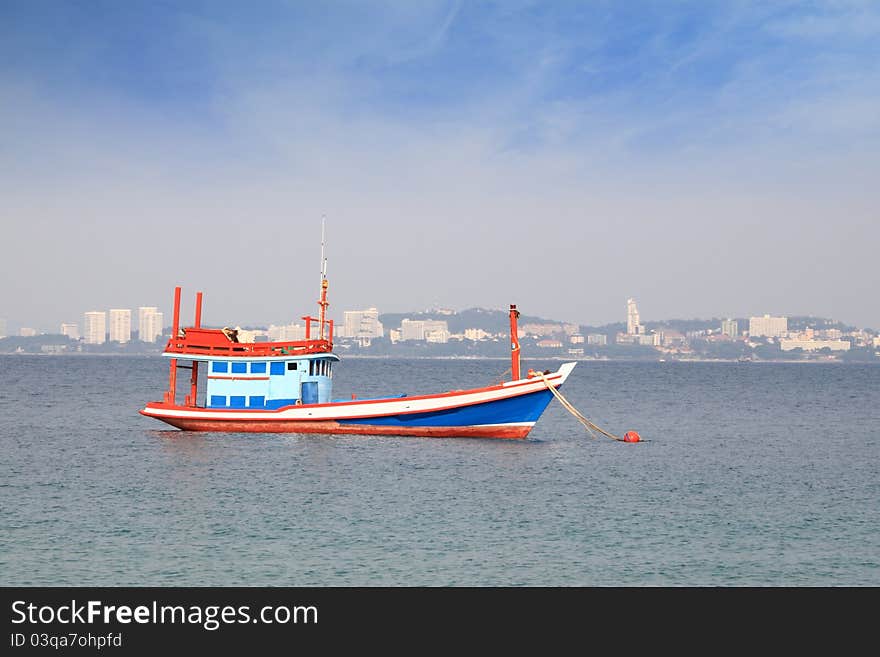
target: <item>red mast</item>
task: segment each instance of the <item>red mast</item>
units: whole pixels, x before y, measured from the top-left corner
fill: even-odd
[[[186,400],[186,405],[195,407],[197,404],[198,378],[199,372],[199,361],[193,360],[191,364],[191,382],[190,393]],[[202,299],[203,293],[199,291],[196,296],[194,324],[193,327],[197,329],[201,328]]]
[[[318,302],[320,307],[319,320],[319,339],[323,340],[325,336],[325,320],[326,308],[330,305],[327,301],[328,280],[324,278],[321,283],[321,296]]]
[[[512,380],[516,381],[520,379],[520,345],[518,339],[518,331],[517,320],[520,314],[515,304],[511,304],[509,314],[510,319],[511,353],[511,364]]]
[[[181,287],[175,287],[174,297],[173,318],[171,339],[168,344],[174,344],[178,340],[180,309],[180,301]],[[169,381],[169,388],[165,395],[165,402],[175,405],[176,389],[177,359],[173,358],[170,360]]]

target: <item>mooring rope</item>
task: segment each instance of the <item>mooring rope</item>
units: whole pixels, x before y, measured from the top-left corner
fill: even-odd
[[[499,379],[496,382],[494,379],[492,385],[501,385],[504,381],[506,376],[512,372],[511,367],[506,370],[501,374]]]
[[[621,442],[629,442],[603,429],[591,421],[578,411],[548,380],[545,374],[537,370],[535,374],[541,377],[547,387],[560,403],[584,426],[591,435],[591,437],[596,438],[594,431],[614,440]]]

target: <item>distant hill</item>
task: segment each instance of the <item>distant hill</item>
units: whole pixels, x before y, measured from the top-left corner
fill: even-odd
[[[381,314],[379,318],[386,330],[399,327],[403,319],[418,320],[440,320],[447,321],[450,333],[460,333],[469,328],[477,328],[493,334],[506,333],[509,329],[509,319],[507,311],[478,308],[471,308],[451,315],[433,312],[395,313]],[[708,320],[698,319],[676,319],[643,323],[648,330],[661,329],[674,329],[682,332],[709,329],[716,329],[720,327],[721,320],[713,318]],[[603,325],[580,325],[579,329],[582,334],[596,333],[610,335],[626,331],[626,322],[616,322]],[[520,315],[519,326],[532,323],[539,324],[558,324],[561,330],[562,325],[568,323],[562,320],[526,315]],[[749,321],[740,319],[740,329],[747,328]]]
[[[788,318],[788,327],[790,331],[802,330],[809,327],[818,330],[838,329],[844,332],[854,331],[858,328],[832,319],[810,316],[793,316]],[[748,324],[746,319],[746,328],[748,328]]]
[[[469,328],[477,328],[493,334],[506,333],[509,329],[508,311],[479,308],[470,308],[454,314],[446,314],[434,312],[388,313],[379,315],[380,320],[387,330],[399,327],[403,319],[420,320],[442,320],[447,322],[451,333],[460,333]],[[693,318],[691,319],[673,319],[642,322],[647,330],[674,330],[684,333],[703,330],[720,330],[722,318],[713,318],[707,319]],[[820,330],[832,328],[837,328],[845,332],[856,328],[831,319],[812,316],[793,316],[788,319],[789,330],[795,331],[810,327]],[[602,325],[582,325],[578,328],[582,334],[598,333],[611,336],[626,331],[626,322],[616,322]],[[562,320],[526,315],[521,315],[519,322],[520,326],[531,323],[544,324],[557,324],[561,326],[566,323]],[[749,318],[735,318],[740,332],[748,330]]]
[[[379,318],[386,330],[400,327],[402,319],[418,320],[439,320],[447,322],[450,333],[461,333],[470,328],[481,329],[489,333],[505,333],[509,331],[509,315],[508,311],[479,308],[471,308],[451,315],[433,312],[401,313],[391,313],[381,314]],[[530,323],[553,323],[563,325],[562,321],[546,319],[534,316],[521,315],[519,319],[520,326]]]
[[[685,333],[690,331],[713,330],[719,330],[723,319],[719,318],[704,319],[694,318],[692,319],[672,319],[653,322],[649,321],[642,322],[648,330],[660,330],[669,329]],[[748,328],[748,319],[734,318],[738,323],[738,327],[740,331]]]

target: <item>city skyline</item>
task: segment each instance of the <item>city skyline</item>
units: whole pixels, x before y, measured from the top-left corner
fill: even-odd
[[[740,332],[739,319],[679,320],[642,323],[635,298],[626,299],[626,320],[601,327],[581,326],[556,320],[523,316],[517,337],[537,353],[551,358],[598,359],[618,358],[667,360],[778,360],[871,362],[880,356],[880,334],[875,331],[848,327],[819,318],[792,318],[768,315],[741,318],[747,328]],[[469,309],[460,314],[448,309],[411,313],[417,320],[398,313],[380,315],[378,308],[344,311],[345,321],[330,331],[340,352],[379,356],[497,357],[509,340],[504,310]],[[108,312],[92,311],[84,313],[84,335],[80,341],[77,324],[62,324],[62,333],[69,340],[59,342],[56,335],[43,338],[32,328],[21,329],[19,336],[35,340],[2,342],[5,353],[63,354],[68,353],[158,353],[163,347],[158,338],[167,338],[170,332],[160,329],[161,314],[153,307],[139,307],[139,343],[153,343],[145,352],[144,346],[126,347],[132,340],[131,309],[111,309],[109,332],[105,332]],[[262,327],[236,325],[233,333],[236,343],[253,343],[303,341],[308,337],[305,324],[295,323]]]
[[[673,320],[704,320],[719,319],[723,321],[739,319],[759,318],[767,316],[782,317],[819,317],[863,329],[880,330],[880,325],[861,324],[851,321],[846,317],[832,317],[813,312],[783,313],[777,311],[773,313],[750,314],[746,313],[721,313],[710,316],[701,316],[691,313],[678,316],[664,315],[642,321],[653,324]],[[72,318],[64,318],[59,315],[57,320],[42,324],[26,318],[1,317],[3,331],[7,336],[11,333],[18,334],[19,329],[28,328],[43,334],[64,334],[64,326],[74,326],[84,331],[83,312]],[[404,309],[377,310],[375,306],[369,307],[361,305],[357,309],[328,310],[328,318],[335,320],[339,329],[347,325],[346,316],[350,314],[358,315],[375,311],[375,321],[379,323],[378,316],[384,314],[407,314],[430,313],[438,310],[436,306],[418,309],[401,305]],[[224,326],[231,323],[243,326],[282,326],[299,321],[302,314],[292,313],[287,317],[276,318],[270,321],[249,320],[245,318],[224,318],[219,311],[212,315],[220,321],[213,321],[208,313],[203,314],[203,325]],[[620,323],[627,325],[631,318],[628,301],[633,301],[632,297],[628,297],[622,313],[605,321],[581,322],[559,317],[545,316],[545,319],[576,324],[583,326],[602,326]],[[126,310],[131,312],[149,310],[156,314],[163,329],[169,325],[171,313],[160,310],[161,306],[147,307],[134,305]],[[454,309],[444,309],[437,314],[455,313],[476,308],[504,311],[502,307],[475,306],[465,307],[456,305]],[[187,308],[186,300],[181,299],[181,323],[191,322],[191,308]],[[107,306],[105,310],[94,310],[106,314],[109,327],[109,312],[114,309]],[[138,332],[142,333],[143,319],[139,318]],[[635,316],[638,323],[641,313],[636,309]],[[91,304],[91,309],[99,308],[100,304]],[[536,313],[523,311],[532,316],[540,316]],[[155,327],[149,323],[150,330],[155,333]],[[131,327],[135,326],[133,317]]]
[[[621,324],[623,341],[635,344],[652,344],[652,335],[646,332],[646,324],[659,324],[681,321],[718,321],[720,333],[735,339],[741,334],[757,337],[779,338],[789,333],[788,317],[813,318],[832,321],[852,326],[861,331],[878,331],[875,327],[850,324],[844,319],[822,317],[814,314],[794,315],[772,315],[768,313],[756,316],[678,317],[659,318],[642,321],[635,298],[628,297],[621,318],[600,324],[571,323],[559,318],[542,318],[553,324],[539,325],[522,324],[537,327],[563,326],[567,335],[584,327],[607,327]],[[380,320],[380,316],[389,314],[418,316],[422,314],[448,316],[471,310],[505,311],[499,308],[485,309],[463,308],[458,311],[449,308],[439,309],[410,310],[402,313],[382,313],[375,307],[342,310],[339,318],[330,313],[327,318],[335,321],[335,335],[341,338],[363,338],[371,339],[391,336],[391,340],[424,339],[426,335],[438,331],[446,333],[445,338],[449,337],[446,322],[441,320],[404,318],[398,327],[385,327]],[[99,344],[105,341],[127,342],[132,339],[132,309],[117,309],[106,311],[93,310],[83,313],[83,322],[61,322],[59,331],[36,329],[22,324],[14,333],[21,336],[61,334],[76,340],[82,337],[86,343]],[[224,322],[246,330],[263,327],[272,341],[302,340],[306,336],[302,317],[278,324],[243,321]],[[164,323],[165,314],[156,307],[138,306],[137,327],[138,341],[155,342],[167,327]],[[0,317],[0,338],[7,337],[8,320]],[[181,314],[181,326],[189,326],[186,316]],[[743,328],[739,326],[738,319],[747,322]],[[117,326],[114,328],[114,312],[117,316]],[[475,327],[466,331],[483,332]],[[118,327],[119,317],[124,322],[122,327]],[[465,336],[479,341],[482,337]],[[209,321],[202,324],[209,327]]]
[[[276,325],[313,310],[317,289],[321,215],[326,215],[332,308],[375,307],[398,313],[431,306],[502,308],[513,302],[529,314],[594,325],[618,321],[620,298],[636,297],[643,317],[818,315],[870,327],[880,326],[875,249],[880,240],[874,173],[880,166],[880,5],[859,2],[603,4],[425,2],[365,7],[354,3],[261,3],[257,8],[224,1],[186,8],[145,3],[35,3],[9,0],[0,7],[0,110],[6,128],[1,156],[0,207],[7,249],[0,261],[0,313],[10,321],[48,328],[74,320],[88,307],[135,308],[146,299],[168,313],[173,286],[183,285],[185,309],[195,289],[206,292],[205,322],[223,325],[236,318]]]

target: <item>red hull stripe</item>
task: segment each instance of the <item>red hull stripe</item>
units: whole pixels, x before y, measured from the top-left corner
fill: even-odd
[[[388,435],[431,437],[469,437],[511,439],[525,439],[532,428],[532,424],[520,425],[498,425],[451,427],[414,427],[396,426],[392,427],[350,424],[341,424],[335,421],[321,421],[317,422],[273,420],[264,421],[252,420],[226,420],[187,418],[176,418],[156,417],[161,420],[184,431],[217,432],[274,433],[323,434]]]

